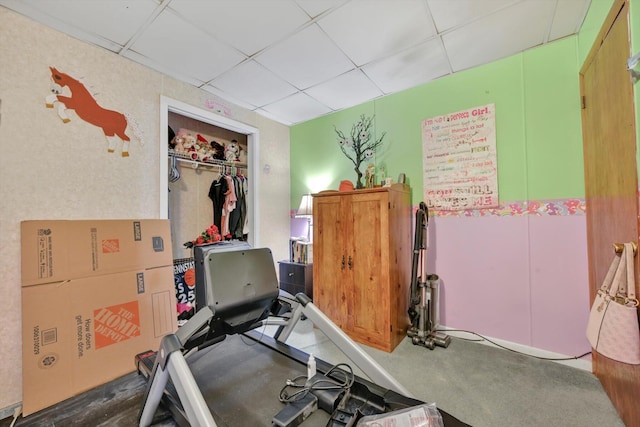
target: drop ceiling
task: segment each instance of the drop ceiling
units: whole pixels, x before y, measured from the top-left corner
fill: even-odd
[[[577,33],[582,24],[591,0],[0,0],[1,5],[76,38],[101,47],[204,90],[226,100],[288,125],[299,123],[499,59]]]

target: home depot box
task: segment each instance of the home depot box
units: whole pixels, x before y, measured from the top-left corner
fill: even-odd
[[[71,220],[25,221],[21,222],[22,285],[26,286],[151,267],[172,265],[172,255],[169,220],[145,219],[143,220]]]
[[[134,358],[137,353],[158,347],[162,336],[177,329],[175,292],[173,274],[173,260],[169,220],[71,220],[25,221],[21,223],[23,341],[23,411],[27,415],[132,371],[135,367]]]
[[[172,266],[166,266],[22,287],[23,333],[23,411],[25,416],[135,370],[135,355],[144,351],[158,348],[162,336],[177,330],[176,306]]]

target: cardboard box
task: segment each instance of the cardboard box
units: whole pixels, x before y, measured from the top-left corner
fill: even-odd
[[[144,219],[146,220],[72,220],[26,221],[21,222],[22,286],[32,285],[152,267],[172,265],[172,255],[169,220]]]
[[[176,302],[169,226],[167,220],[111,221],[29,221],[23,223],[23,271],[46,273],[27,275],[22,287],[23,399],[23,414],[28,415],[135,370],[135,354],[158,348],[162,337],[177,330]],[[164,242],[164,251],[154,250],[153,239]],[[104,251],[103,238],[115,242]],[[47,243],[33,245],[38,235]],[[141,230],[141,239],[136,239],[137,229]],[[89,258],[80,248],[91,252]]]

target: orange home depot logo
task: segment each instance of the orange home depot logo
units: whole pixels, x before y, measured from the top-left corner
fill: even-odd
[[[119,252],[119,240],[117,239],[104,239],[106,240],[102,240],[102,252],[105,253],[115,253]]]
[[[96,349],[108,346],[140,335],[140,321],[138,301],[132,301],[127,303],[112,306],[94,310],[94,319],[95,345]]]

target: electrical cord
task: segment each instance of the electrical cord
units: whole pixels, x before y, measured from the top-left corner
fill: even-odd
[[[19,406],[14,409],[14,413],[12,423],[11,421],[10,427],[14,427],[15,424],[18,418],[22,413],[22,406]]]
[[[486,341],[498,347],[511,352],[531,357],[542,360],[555,361],[560,361],[577,360],[586,356],[592,353],[591,351],[585,353],[581,355],[577,356],[561,358],[553,358],[533,355],[515,350],[497,343],[475,332],[466,330],[458,329],[439,329],[434,332],[441,332],[445,333],[450,332],[461,332],[471,334],[476,336],[481,339],[472,339],[460,337],[455,337],[460,339],[473,342],[477,342]]]
[[[252,339],[247,338],[242,334],[240,334],[240,338],[243,343],[247,346],[252,346],[260,343],[265,335],[266,333],[266,329],[267,325],[263,325],[259,327],[261,328],[260,335],[257,341]]]
[[[293,379],[288,379],[282,388],[279,393],[279,400],[283,403],[290,403],[302,399],[311,392],[318,390],[349,390],[355,381],[355,376],[353,370],[349,364],[341,363],[332,367],[325,375],[327,378],[323,378],[312,381],[305,375],[298,376]],[[344,375],[344,380],[340,381],[329,377],[333,372],[334,376],[339,373]],[[346,367],[348,372],[337,369],[341,367]]]

